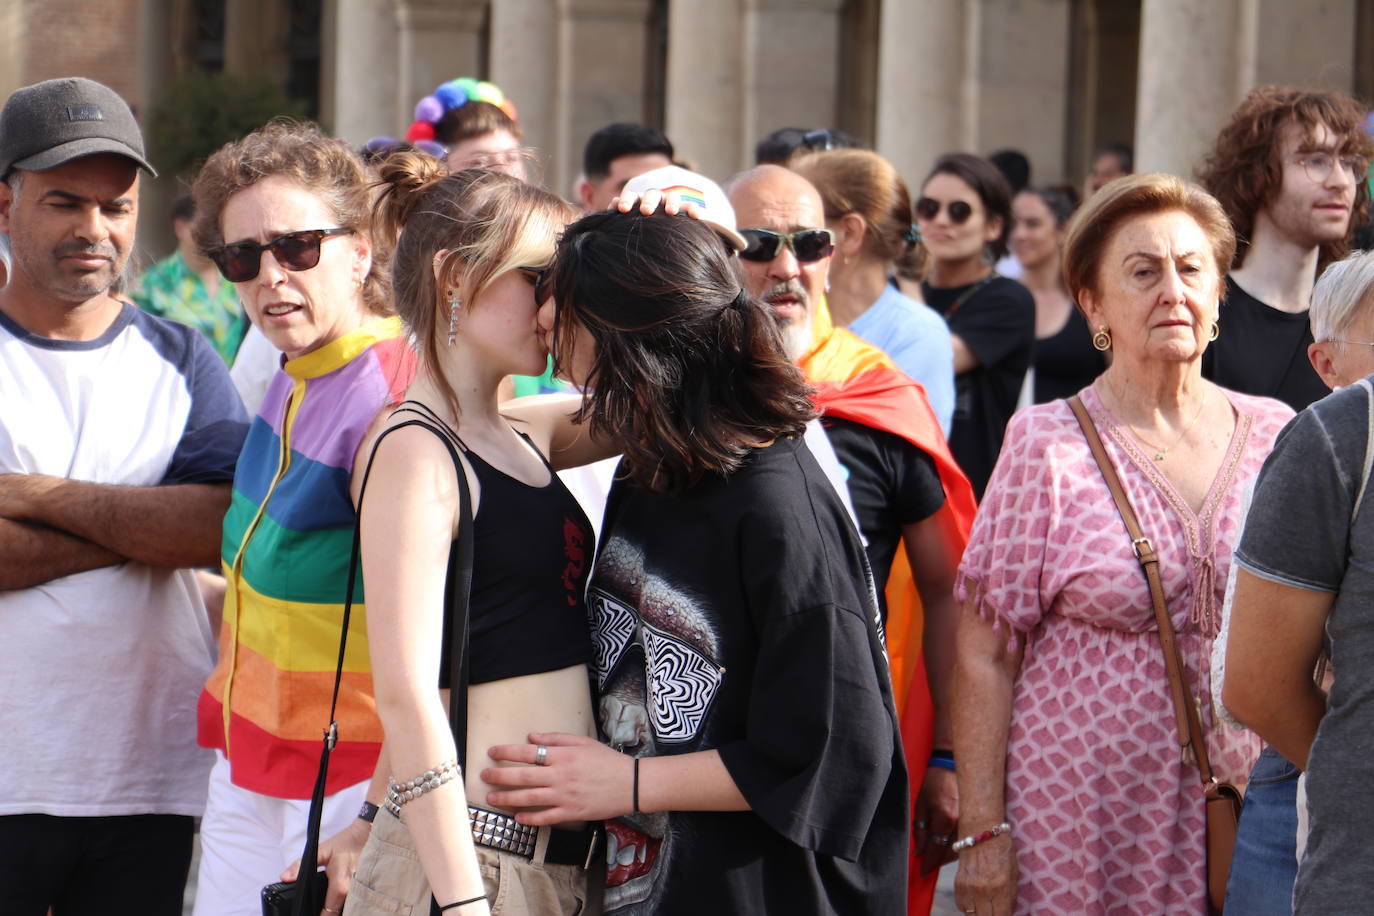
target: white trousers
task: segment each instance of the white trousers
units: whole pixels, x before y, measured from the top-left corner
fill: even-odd
[[[261,916],[261,888],[279,880],[282,871],[302,854],[310,800],[281,799],[246,790],[231,783],[229,762],[220,752],[211,771],[207,804],[200,830],[201,855],[195,896],[193,916]],[[356,816],[367,792],[367,780],[325,797],[320,838],[322,843],[345,828]]]

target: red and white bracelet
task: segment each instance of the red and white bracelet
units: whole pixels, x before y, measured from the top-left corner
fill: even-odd
[[[975,835],[971,835],[952,843],[951,849],[955,854],[992,839],[1004,833],[1009,833],[1011,829],[1011,824],[1004,822],[990,829]]]

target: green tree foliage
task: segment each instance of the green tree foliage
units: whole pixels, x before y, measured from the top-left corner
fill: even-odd
[[[303,110],[300,104],[288,99],[280,88],[264,75],[239,76],[222,73],[194,72],[173,82],[152,112],[148,135],[152,164],[162,173],[192,180],[203,162],[224,144],[237,140],[276,117],[302,117]]]

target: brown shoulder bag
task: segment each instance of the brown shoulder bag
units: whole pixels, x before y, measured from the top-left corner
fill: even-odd
[[[1159,572],[1159,560],[1151,542],[1144,534],[1117,475],[1109,460],[1097,430],[1080,399],[1075,396],[1068,399],[1132,540],[1132,550],[1146,577],[1156,619],[1174,706],[1177,735],[1182,761],[1198,766],[1205,802],[1208,894],[1211,912],[1221,914],[1236,838],[1242,795],[1235,786],[1217,780],[1212,770],[1200,719],[1199,702],[1191,701],[1174,628],[1168,613]]]

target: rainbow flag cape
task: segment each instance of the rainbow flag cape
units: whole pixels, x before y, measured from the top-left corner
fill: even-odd
[[[946,494],[946,501],[937,516],[956,565],[966,546],[976,506],[972,487],[954,460],[922,386],[904,374],[886,354],[842,328],[835,328],[823,301],[815,313],[811,350],[799,360],[799,366],[816,390],[815,402],[822,415],[841,418],[899,435],[932,457]],[[923,609],[904,550],[898,549],[885,591],[888,607],[886,637],[898,715],[907,761],[914,761],[912,772],[913,805],[923,767],[932,749],[934,712],[922,655]],[[913,862],[909,880],[909,914],[930,913],[938,871],[923,876]]]

